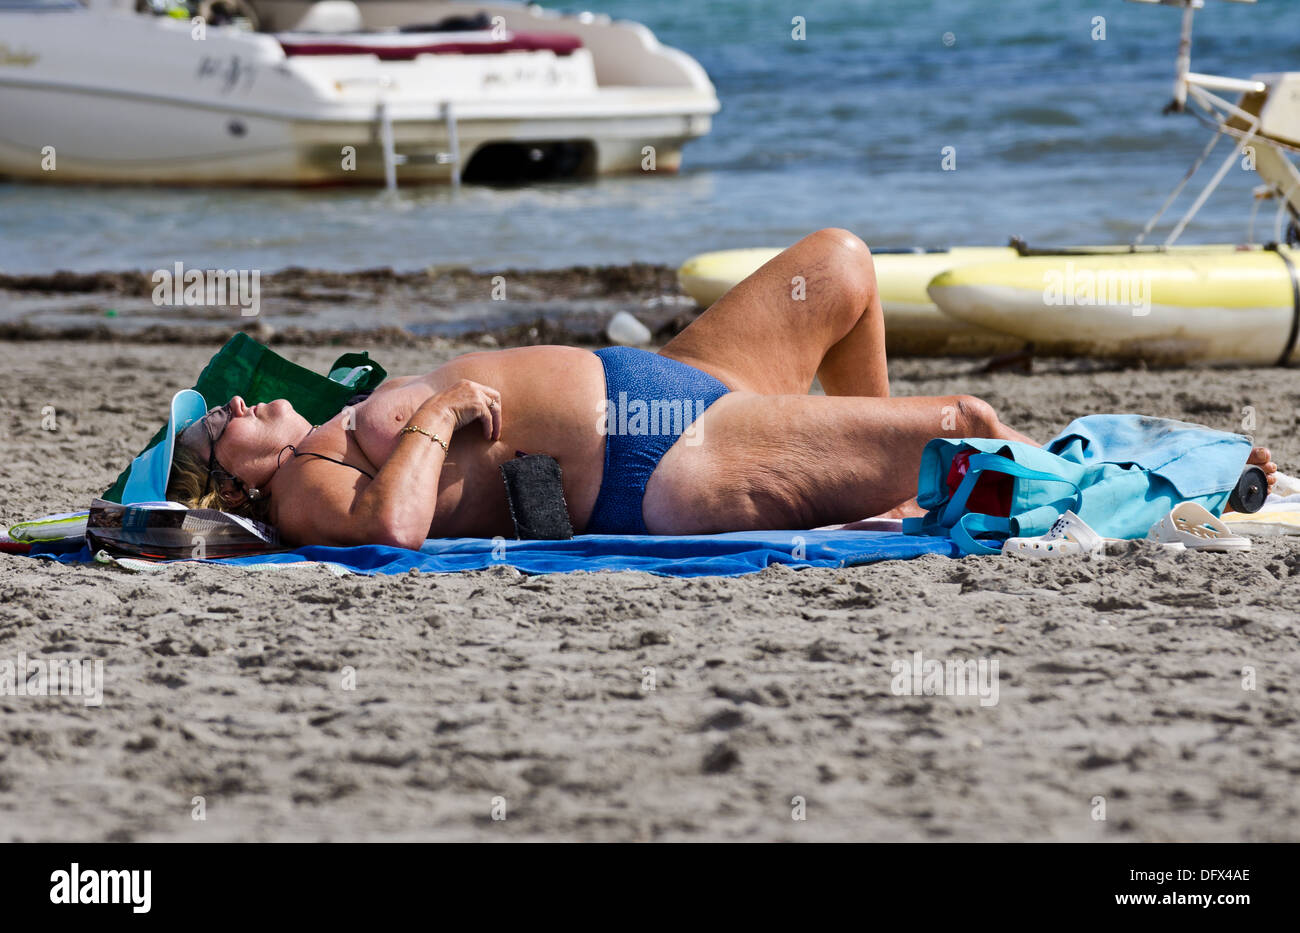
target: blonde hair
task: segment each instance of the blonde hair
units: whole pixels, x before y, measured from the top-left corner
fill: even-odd
[[[175,445],[166,493],[168,501],[178,502],[190,508],[212,509],[253,519],[269,524],[269,497],[263,497],[253,500],[246,498],[237,505],[231,505],[221,498],[222,481],[219,476],[209,476],[207,461],[193,450],[178,441]]]

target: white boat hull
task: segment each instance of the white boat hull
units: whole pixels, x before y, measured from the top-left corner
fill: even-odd
[[[30,88],[5,92],[3,137],[0,141],[0,176],[55,183],[155,183],[189,185],[371,185],[385,182],[383,151],[374,119],[294,120],[237,107],[203,107],[190,102],[119,96],[107,99],[54,88]],[[680,168],[683,140],[679,118],[603,119],[596,116],[547,121],[498,118],[459,122],[459,144],[469,163],[480,148],[507,140],[545,144],[575,140],[590,141],[593,160],[581,174],[622,174],[640,172],[646,145],[656,148],[656,171],[675,172]],[[435,160],[451,148],[446,121],[431,117],[425,120],[405,119],[394,123],[394,145],[408,160],[399,170],[402,184],[449,181],[452,166]],[[139,137],[122,133],[122,127],[135,125],[151,127],[148,152],[141,152]],[[57,124],[48,118],[51,111],[61,114]],[[45,168],[47,151],[53,157],[52,168]]]

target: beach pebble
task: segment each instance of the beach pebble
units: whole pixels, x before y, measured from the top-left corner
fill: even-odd
[[[612,318],[606,328],[606,336],[613,343],[630,346],[639,346],[649,343],[652,338],[651,331],[635,317],[626,311],[619,311]]]
[[[718,743],[712,747],[704,757],[701,769],[703,773],[710,774],[726,773],[730,771],[740,763],[739,753],[727,743]]]

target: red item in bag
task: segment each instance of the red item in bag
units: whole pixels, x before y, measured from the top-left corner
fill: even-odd
[[[965,511],[1003,517],[1010,517],[1014,478],[1006,473],[983,472],[977,481],[965,506]],[[956,492],[970,468],[969,459],[977,451],[966,450],[954,455],[946,481],[950,495]]]

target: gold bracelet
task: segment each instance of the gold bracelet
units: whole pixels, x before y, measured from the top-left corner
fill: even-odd
[[[411,425],[406,425],[399,433],[403,434],[418,433],[426,436],[441,446],[445,453],[449,452],[448,444],[441,439],[437,434],[429,432],[417,426]]]

